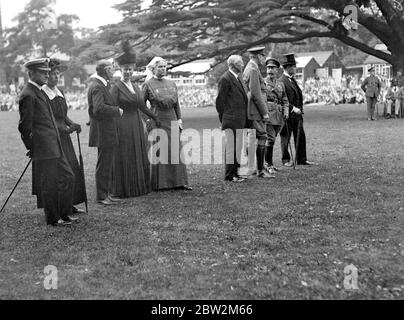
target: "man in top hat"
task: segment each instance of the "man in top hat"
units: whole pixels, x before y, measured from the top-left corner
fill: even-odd
[[[97,63],[96,70],[96,74],[91,77],[92,82],[89,87],[88,96],[90,122],[89,147],[98,147],[98,155],[95,178],[96,186],[96,195],[98,203],[106,206],[117,204],[120,200],[113,197],[112,186],[113,165],[115,149],[119,145],[117,124],[114,119],[123,116],[123,110],[114,104],[114,100],[110,93],[111,86],[109,81],[113,79],[114,69],[112,63],[106,60],[102,60]]]
[[[265,147],[267,139],[266,123],[269,119],[268,111],[266,101],[266,86],[265,81],[260,71],[260,66],[265,65],[265,52],[264,54],[265,47],[254,47],[248,50],[250,56],[250,60],[247,65],[244,71],[243,78],[248,94],[248,108],[247,110],[251,128],[256,131],[256,139],[258,140],[256,152],[257,174],[259,178],[273,178],[264,170],[265,151]],[[249,153],[249,162],[253,156]],[[248,143],[252,143],[251,139]],[[254,149],[250,147],[249,150]]]
[[[268,139],[266,145],[265,154],[266,170],[271,176],[275,176],[276,171],[278,171],[273,164],[273,152],[276,138],[284,124],[285,119],[289,119],[289,103],[283,83],[277,80],[280,65],[279,61],[273,58],[267,58],[266,63],[268,77],[265,80],[267,87],[267,101],[269,113],[269,121],[267,124],[267,129]]]
[[[70,225],[74,218],[69,217],[72,213],[72,208],[74,179],[74,175],[70,166],[62,150],[61,141],[50,103],[46,95],[42,90],[42,86],[48,83],[49,75],[49,58],[30,60],[24,66],[28,69],[29,79],[28,83],[22,91],[19,100],[19,107],[20,119],[18,127],[23,141],[28,151],[27,155],[33,159],[33,194],[37,196],[38,204],[38,208],[44,208],[47,225],[58,226],[63,226]]]
[[[374,67],[372,67],[368,69],[370,76],[365,79],[361,87],[363,91],[364,91],[366,96],[367,106],[368,121],[372,121],[376,119],[374,117],[375,107],[377,102],[380,94],[381,88],[381,83],[379,79],[375,76],[375,71]]]
[[[307,161],[306,144],[306,137],[303,125],[303,116],[304,112],[303,107],[303,93],[294,77],[296,73],[296,65],[297,65],[294,54],[285,54],[282,61],[284,72],[279,81],[283,84],[289,103],[289,119],[285,121],[285,124],[281,132],[282,163],[287,167],[291,167],[294,165],[288,150],[292,132],[293,133],[296,150],[296,158],[295,160],[298,165],[316,165],[314,163]]]

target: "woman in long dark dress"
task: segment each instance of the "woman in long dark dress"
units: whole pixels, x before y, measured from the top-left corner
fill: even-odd
[[[57,85],[59,78],[60,72],[66,71],[67,67],[60,64],[59,60],[51,59],[49,66],[51,69],[49,76],[48,84],[43,87],[43,90],[49,98],[59,133],[62,147],[62,149],[71,167],[75,177],[75,181],[73,197],[73,205],[77,205],[85,202],[86,198],[85,183],[80,168],[70,135],[71,134],[76,131],[80,133],[81,132],[81,128],[79,124],[73,122],[67,115],[68,108],[65,97],[62,91],[58,89]],[[84,211],[75,207],[72,208],[72,213],[84,213]]]
[[[135,197],[147,194],[152,191],[150,176],[150,164],[148,158],[147,142],[144,127],[141,116],[140,111],[152,119],[159,125],[159,121],[155,114],[147,108],[143,99],[143,94],[136,84],[131,79],[134,71],[136,60],[136,55],[132,53],[127,43],[123,45],[123,53],[116,59],[121,69],[122,75],[122,79],[116,81],[111,90],[111,94],[115,102],[124,112],[121,118],[116,120],[118,129],[119,145],[116,150],[114,162],[113,179],[113,195],[120,198],[128,198]]]
[[[181,158],[180,153],[171,158],[171,152],[180,152],[182,144],[178,141],[179,150],[175,150],[171,145],[172,125],[179,127],[178,132],[182,130],[182,123],[181,112],[178,100],[178,94],[175,82],[165,79],[167,72],[167,62],[161,58],[157,58],[151,67],[154,76],[143,85],[144,100],[150,102],[152,109],[160,119],[161,124],[161,128],[167,134],[168,142],[167,150],[163,149],[159,151],[169,153],[159,158],[168,160],[168,163],[164,163],[152,164],[152,187],[154,191],[169,189],[176,189],[193,190],[188,184],[187,170],[185,164],[181,163]],[[177,157],[179,163],[170,163]]]

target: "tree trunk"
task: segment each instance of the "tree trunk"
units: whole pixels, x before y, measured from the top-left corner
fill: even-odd
[[[393,71],[394,77],[397,73],[400,69],[403,75],[404,67],[404,52],[401,50],[395,50],[397,51],[392,53],[393,61],[392,65],[393,67]]]

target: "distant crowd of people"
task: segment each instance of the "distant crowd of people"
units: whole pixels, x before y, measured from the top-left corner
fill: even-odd
[[[210,88],[202,87],[204,88],[194,87],[178,87],[179,101],[182,108],[195,108],[206,107],[215,105],[215,100],[217,96],[217,88]]]
[[[310,79],[305,83],[304,92],[305,104],[316,103],[329,105],[346,104],[361,104],[365,102],[365,94],[361,87],[360,82],[355,81],[355,79],[350,79],[343,81],[342,86],[337,86],[336,82],[331,78],[325,78],[323,79]]]
[[[182,108],[196,108],[214,106],[217,93],[216,88],[196,87],[179,87],[178,90],[180,104]],[[64,92],[68,105],[69,110],[84,110],[88,109],[87,90],[82,91],[68,91]],[[11,93],[5,92],[0,95],[0,111],[18,111],[18,92]]]
[[[333,78],[327,78],[317,79],[311,78],[306,81],[303,92],[305,104],[311,104],[315,103],[328,105],[349,104],[362,104],[366,102],[365,92],[360,87],[364,79],[357,80],[343,77],[342,85],[338,86]],[[197,108],[214,106],[217,93],[217,88],[197,87],[178,87],[179,101],[182,108]],[[69,110],[88,110],[87,90],[69,91],[64,92],[68,103]],[[18,111],[18,96],[19,88],[13,90],[2,88],[0,98],[0,111]],[[381,91],[381,100],[385,102],[389,85],[383,85]]]

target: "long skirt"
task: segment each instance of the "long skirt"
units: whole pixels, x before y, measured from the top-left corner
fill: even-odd
[[[135,197],[147,194],[151,192],[150,172],[150,163],[148,160],[147,145],[144,127],[139,111],[123,114],[117,122],[119,141],[119,145],[116,149],[116,153],[114,159],[113,177],[112,181],[113,185],[113,195],[122,198],[128,198]]]
[[[151,168],[152,176],[151,180],[152,182],[152,189],[156,191],[161,190],[179,188],[188,185],[187,168],[181,161],[180,153],[182,147],[180,141],[179,142],[180,136],[178,133],[178,142],[177,147],[173,147],[171,143],[172,142],[171,137],[172,133],[171,130],[172,122],[177,120],[174,109],[164,110],[158,110],[158,116],[161,122],[161,129],[166,133],[167,143],[159,152],[168,152],[159,158],[163,159],[167,159],[168,161],[164,163],[152,164]],[[174,157],[171,156],[175,153]]]

